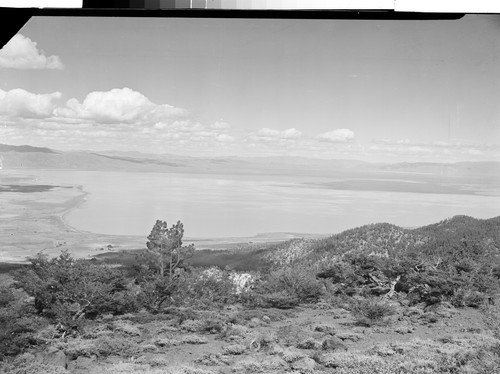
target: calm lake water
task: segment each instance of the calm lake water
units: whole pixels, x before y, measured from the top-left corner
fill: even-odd
[[[67,171],[30,171],[25,174],[36,175],[38,183],[64,185],[81,185],[88,194],[84,202],[65,216],[66,222],[75,228],[96,233],[122,235],[148,235],[156,219],[166,220],[169,225],[180,219],[184,224],[186,237],[197,238],[252,236],[258,233],[275,232],[318,233],[337,233],[343,230],[370,223],[387,222],[406,227],[419,226],[437,222],[453,215],[464,214],[479,218],[490,218],[500,214],[500,197],[470,195],[338,190],[318,187],[314,185],[331,181],[333,179],[301,177],[250,176],[147,173]]]

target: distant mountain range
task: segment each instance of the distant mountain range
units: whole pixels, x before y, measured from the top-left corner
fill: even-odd
[[[500,179],[500,162],[419,163],[397,163],[393,164],[371,163],[355,160],[329,160],[294,157],[215,157],[209,158],[183,156],[164,154],[150,154],[135,152],[108,151],[104,152],[82,151],[58,151],[47,148],[29,146],[29,145],[16,146],[0,144],[0,156],[4,169],[61,169],[105,171],[158,172],[178,172],[248,174],[298,175],[324,177],[341,176],[350,177],[391,175],[403,180],[406,175],[418,176],[421,181],[435,176],[446,177],[480,177]]]
[[[27,145],[15,146],[10,145],[0,144],[0,152],[9,152],[30,153],[57,153],[52,150],[48,148],[39,147],[35,147]]]

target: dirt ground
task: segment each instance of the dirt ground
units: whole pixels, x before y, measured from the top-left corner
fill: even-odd
[[[483,316],[479,310],[470,308],[456,309],[445,305],[434,307],[402,307],[381,326],[359,327],[349,311],[324,302],[313,305],[303,305],[292,310],[266,309],[247,309],[234,305],[218,311],[185,311],[191,317],[180,322],[177,318],[151,319],[151,315],[131,314],[118,317],[104,318],[86,329],[87,333],[82,338],[54,338],[43,352],[32,352],[24,357],[40,364],[65,368],[65,373],[176,373],[207,374],[244,373],[333,373],[342,372],[371,373],[368,365],[381,365],[390,360],[401,362],[413,360],[414,365],[423,365],[431,369],[422,372],[439,372],[431,361],[440,355],[453,355],[498,341],[494,338],[484,323]],[[95,346],[104,344],[107,350],[114,350],[114,354],[104,355],[96,353]],[[346,364],[347,371],[338,371]],[[207,323],[212,324],[214,329],[207,328]]]

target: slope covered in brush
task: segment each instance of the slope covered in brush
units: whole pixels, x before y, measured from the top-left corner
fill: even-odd
[[[266,257],[275,265],[290,265],[296,263],[315,265],[333,260],[349,254],[354,254],[392,258],[400,258],[411,252],[415,252],[427,255],[441,254],[445,256],[453,253],[457,256],[475,257],[478,261],[482,255],[495,254],[500,247],[500,217],[485,220],[464,216],[456,216],[438,223],[414,229],[407,229],[386,223],[371,224],[348,230],[338,234],[322,239],[315,240],[307,239],[289,241],[275,247]]]
[[[290,268],[296,271],[305,270],[324,280],[340,294],[355,295],[382,295],[397,292],[401,292],[409,303],[434,303],[446,300],[452,302],[456,306],[477,306],[481,305],[500,291],[500,217],[485,220],[464,216],[456,216],[438,223],[411,230],[384,223],[368,225],[346,231],[325,239],[315,240],[298,240],[284,243],[268,254],[268,259],[276,269]]]
[[[388,223],[377,223],[363,226],[345,231],[336,235],[322,239],[314,240],[295,240],[284,243],[269,254],[268,259],[276,266],[295,263],[314,265],[321,263],[327,263],[343,255],[350,253],[362,253],[366,255],[374,255],[386,257],[393,257],[398,253],[403,252],[421,245],[427,240],[426,236],[412,230],[405,229]]]

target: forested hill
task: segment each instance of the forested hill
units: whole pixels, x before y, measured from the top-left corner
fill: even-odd
[[[500,252],[500,216],[489,219],[477,219],[466,216],[456,216],[435,224],[413,229],[407,229],[386,223],[371,224],[348,230],[333,236],[317,240],[303,239],[293,240],[277,245],[275,249],[267,254],[268,259],[277,266],[298,263],[320,266],[334,261],[344,255],[353,254],[371,255],[396,258],[415,251],[424,255],[448,256],[452,254],[480,260],[477,256],[496,255]]]

